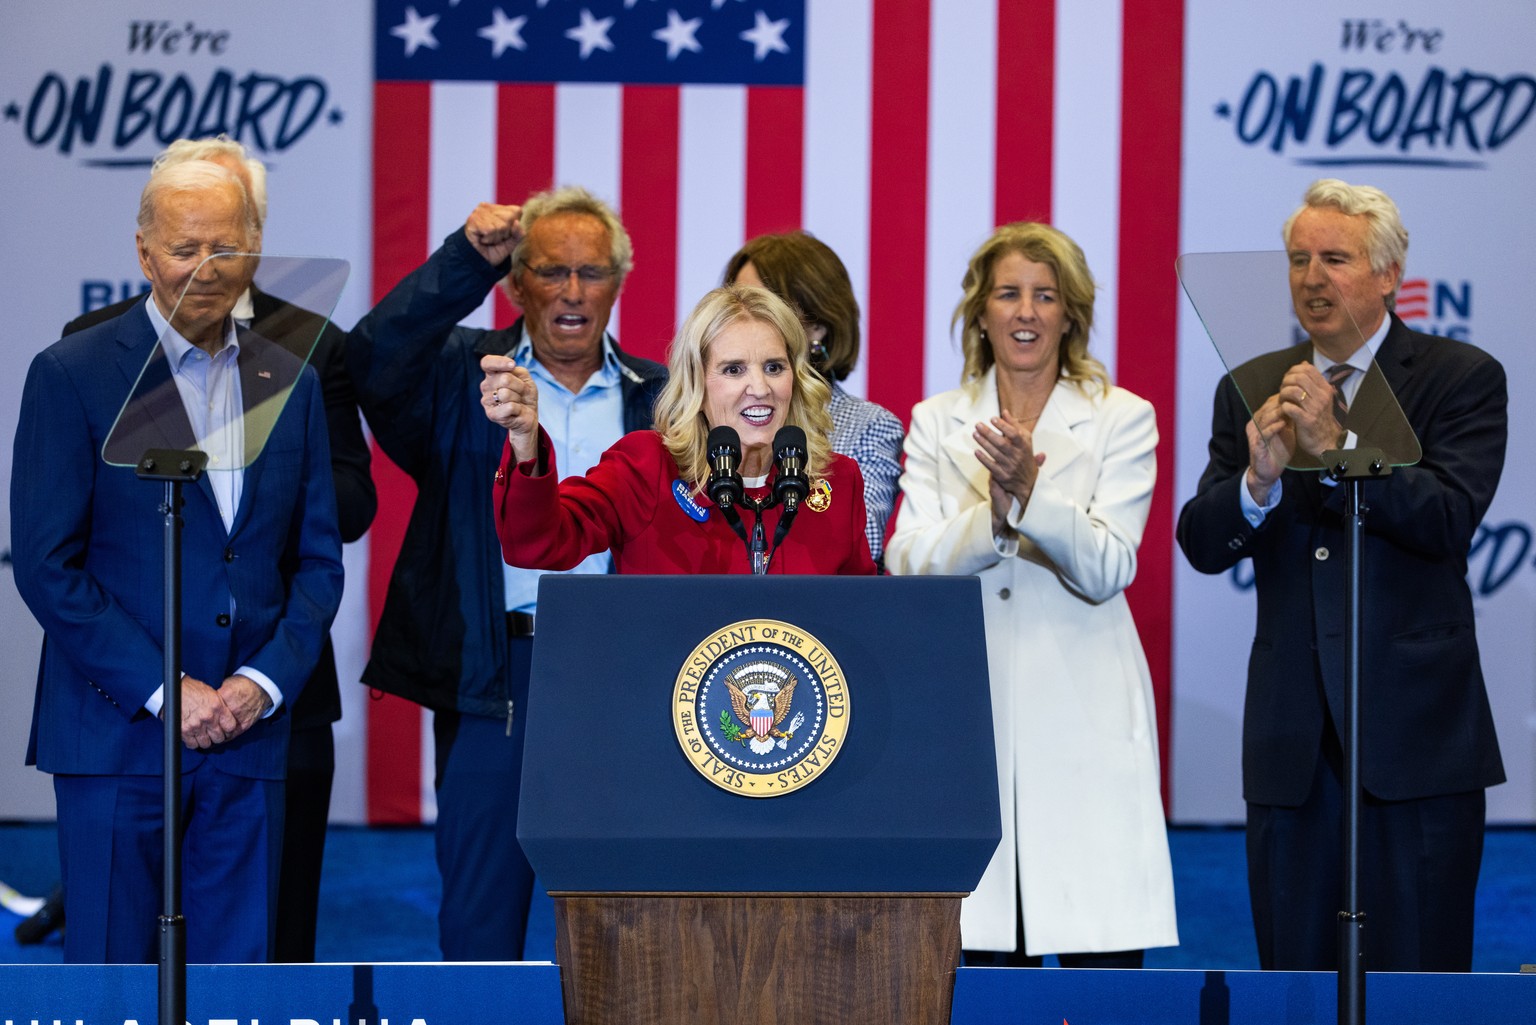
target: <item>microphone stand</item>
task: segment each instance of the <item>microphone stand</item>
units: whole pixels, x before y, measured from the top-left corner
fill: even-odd
[[[727,522],[746,546],[751,572],[755,575],[766,575],[773,556],[786,536],[798,512],[800,501],[804,496],[798,490],[788,489],[782,496],[777,486],[761,499],[746,495],[744,490],[730,487],[716,488],[717,481],[729,483],[728,479],[712,470],[710,481],[706,488]],[[763,512],[779,504],[782,499],[785,509],[775,530],[772,548],[768,548],[762,521]],[[738,502],[755,512],[755,521],[750,537],[735,506]]]
[[[1328,474],[1345,489],[1346,545],[1345,657],[1346,683],[1345,720],[1341,738],[1344,762],[1344,908],[1338,914],[1338,1022],[1342,1025],[1363,1025],[1365,1018],[1365,967],[1364,944],[1365,912],[1360,908],[1359,885],[1361,781],[1360,776],[1360,720],[1362,652],[1361,625],[1364,524],[1365,507],[1360,496],[1362,481],[1385,477],[1391,474],[1391,466],[1380,449],[1363,449],[1326,451],[1321,458]]]
[[[755,512],[755,519],[749,547],[749,556],[752,573],[756,575],[766,575],[773,553],[767,550],[765,534],[762,522],[763,512],[774,503],[771,497],[764,500],[755,500],[749,499]]]
[[[766,575],[772,557],[788,529],[787,521],[793,520],[794,511],[786,511],[776,530],[772,550],[768,550],[762,520],[763,512],[777,504],[777,498],[771,494],[761,499],[753,498],[744,494],[739,499],[741,503],[755,513],[754,527],[749,534],[733,502],[724,502],[717,500],[717,505],[726,521],[746,546],[750,569],[753,575]]]
[[[159,508],[163,516],[164,572],[163,702],[162,706],[164,769],[163,808],[163,880],[162,913],[159,919],[159,1025],[184,1025],[186,1018],[186,925],[181,906],[181,746],[180,646],[181,642],[181,485],[197,481],[209,458],[205,452],[151,449],[138,462],[135,473],[140,479],[164,482],[164,498]]]

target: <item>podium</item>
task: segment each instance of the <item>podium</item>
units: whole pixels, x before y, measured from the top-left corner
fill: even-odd
[[[541,580],[518,831],[524,851],[556,902],[556,944],[568,1023],[584,1025],[734,1022],[948,1023],[953,980],[960,956],[959,901],[978,882],[1000,839],[999,803],[979,583],[973,578],[549,576]],[[779,719],[759,737],[749,723],[772,706]]]

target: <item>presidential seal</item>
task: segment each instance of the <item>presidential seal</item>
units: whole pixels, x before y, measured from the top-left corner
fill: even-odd
[[[841,751],[848,727],[850,706],[847,686],[835,657],[816,638],[792,624],[774,620],[749,620],[727,625],[701,642],[685,661],[677,677],[672,706],[675,733],[686,758],[705,779],[730,792],[747,797],[775,797],[795,791],[822,775]]]

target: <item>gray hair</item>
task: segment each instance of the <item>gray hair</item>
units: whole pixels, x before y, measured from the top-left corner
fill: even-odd
[[[1338,179],[1319,179],[1311,184],[1304,194],[1303,204],[1294,211],[1283,225],[1282,240],[1289,250],[1291,232],[1295,219],[1305,210],[1311,208],[1334,208],[1347,215],[1365,216],[1367,224],[1367,254],[1373,273],[1384,273],[1396,265],[1397,276],[1386,302],[1389,310],[1394,308],[1397,287],[1402,280],[1408,246],[1409,235],[1401,220],[1398,208],[1392,199],[1377,187],[1362,185],[1352,185]]]
[[[255,215],[253,203],[239,176],[224,166],[203,160],[194,160],[171,165],[152,173],[142,192],[137,221],[139,230],[147,235],[152,233],[158,202],[163,195],[209,191],[233,186],[240,199],[247,234],[251,250],[255,251],[260,249],[261,227]]]
[[[633,266],[633,248],[629,235],[612,207],[581,186],[563,186],[558,188],[535,194],[522,205],[520,223],[524,236],[511,254],[511,274],[517,275],[525,266],[527,245],[527,233],[538,219],[555,214],[572,213],[589,215],[599,220],[608,232],[610,243],[610,262],[620,286]]]
[[[151,177],[170,166],[190,161],[215,161],[226,159],[241,166],[249,182],[249,198],[254,205],[258,228],[264,225],[268,210],[265,166],[262,161],[250,155],[242,144],[224,133],[212,138],[175,140],[155,158],[151,170]]]

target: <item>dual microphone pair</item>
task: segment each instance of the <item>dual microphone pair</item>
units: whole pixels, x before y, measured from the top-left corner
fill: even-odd
[[[708,435],[707,447],[710,469],[707,491],[712,502],[723,511],[743,504],[756,506],[759,510],[781,503],[787,513],[793,513],[809,493],[809,482],[806,475],[807,443],[805,432],[797,426],[785,425],[776,433],[773,444],[774,459],[777,472],[771,495],[766,501],[755,503],[747,500],[739,468],[742,456],[739,434],[733,427],[721,425],[712,429]]]
[[[801,503],[809,494],[809,482],[806,474],[807,442],[803,428],[786,425],[776,433],[773,445],[776,474],[771,493],[760,499],[748,496],[739,469],[742,457],[740,438],[736,429],[720,425],[710,431],[707,441],[709,465],[708,495],[732,529],[746,544],[751,570],[756,576],[767,573],[771,560],[786,536]],[[775,530],[771,550],[764,535],[762,516],[764,510],[781,503],[784,511]],[[755,512],[755,525],[749,537],[737,509],[740,505]]]

